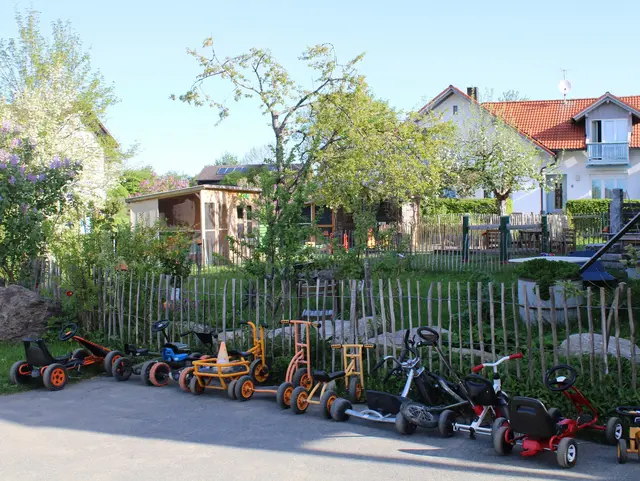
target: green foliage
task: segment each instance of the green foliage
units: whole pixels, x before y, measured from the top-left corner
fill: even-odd
[[[580,199],[578,200],[568,200],[566,203],[566,211],[568,215],[576,216],[583,215],[591,215],[608,214],[611,201],[611,199]]]
[[[541,299],[548,300],[550,299],[549,289],[560,281],[580,279],[579,265],[574,263],[559,261],[551,261],[544,259],[533,259],[516,266],[515,272],[520,277],[531,280],[536,282],[540,289],[540,295]]]
[[[230,152],[225,152],[219,157],[218,157],[214,163],[214,165],[220,165],[218,166],[229,165],[238,165],[239,163],[238,156],[234,154],[228,153]]]
[[[469,199],[447,198],[434,198],[425,203],[425,214],[429,215],[434,214],[499,214],[499,210],[494,199]],[[513,209],[513,202],[510,197],[507,201],[507,213],[511,213]]]
[[[640,250],[632,245],[627,245],[625,248],[625,252],[626,258],[622,260],[623,265],[628,268],[635,268],[640,265]]]

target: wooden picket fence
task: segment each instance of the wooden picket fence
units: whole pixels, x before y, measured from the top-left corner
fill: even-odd
[[[325,369],[340,369],[341,356],[331,349],[331,342],[371,342],[376,344],[376,351],[366,350],[366,369],[369,373],[378,356],[400,354],[404,330],[426,325],[441,331],[439,343],[453,368],[462,373],[469,372],[473,365],[515,352],[524,352],[525,359],[504,365],[505,375],[532,380],[560,361],[572,363],[593,385],[606,377],[614,377],[619,385],[637,388],[637,366],[640,355],[635,348],[640,306],[634,299],[631,288],[623,283],[612,289],[589,287],[578,300],[578,309],[571,310],[566,300],[573,294],[565,292],[559,306],[551,294],[551,309],[544,308],[538,287],[534,300],[518,298],[518,285],[448,282],[423,282],[419,280],[377,279],[368,287],[361,281],[300,280],[296,282],[247,279],[218,279],[205,276],[180,279],[148,274],[139,279],[126,272],[94,272],[94,283],[99,293],[97,305],[83,313],[86,330],[100,330],[111,339],[143,345],[159,345],[160,337],[151,332],[151,323],[163,319],[173,320],[169,337],[175,338],[190,328],[219,330],[219,338],[238,348],[247,348],[251,334],[240,325],[240,321],[251,320],[265,325],[270,362],[277,356],[290,357],[293,351],[291,327],[280,325],[282,319],[304,319],[316,322],[318,327],[312,339],[313,367]],[[59,300],[65,297],[64,287],[50,280],[40,284],[39,290]],[[424,348],[423,363],[429,369],[446,370],[433,348]],[[574,355],[571,334],[578,334],[579,351],[584,355]],[[620,346],[630,341],[630,359],[626,358]],[[598,334],[608,341],[596,347]],[[585,340],[590,347],[583,349]]]

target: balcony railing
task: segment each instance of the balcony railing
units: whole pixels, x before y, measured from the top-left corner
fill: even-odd
[[[588,155],[588,164],[594,165],[628,164],[629,160],[629,147],[628,142],[611,142],[607,143],[587,143]]]

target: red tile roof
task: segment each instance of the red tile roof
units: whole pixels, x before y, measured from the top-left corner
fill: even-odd
[[[486,102],[481,105],[494,114],[500,117],[526,135],[531,137],[547,148],[555,151],[567,149],[585,149],[585,129],[584,122],[575,122],[571,119],[585,109],[599,100],[599,98],[589,98],[585,99],[572,99],[565,102],[560,100],[498,102]],[[640,123],[634,123],[632,131],[630,148],[640,148]],[[640,110],[640,96],[614,97],[636,110]]]

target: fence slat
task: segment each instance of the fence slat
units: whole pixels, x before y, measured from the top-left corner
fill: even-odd
[[[539,286],[536,286],[536,291],[537,313],[539,336],[539,346],[541,365],[541,371],[542,379],[543,383],[546,369],[546,366],[544,352],[545,352],[544,345],[543,321],[542,312],[542,306],[540,294],[540,290]]]
[[[477,320],[479,341],[480,349],[481,363],[485,363],[485,349],[483,327],[483,300],[482,283],[478,281],[477,286]]]
[[[520,352],[519,339],[519,321],[517,309],[517,296],[516,285],[512,283],[511,288],[511,296],[512,302],[511,302],[513,314],[514,329],[515,343],[515,352],[518,353]],[[516,363],[516,375],[519,380],[521,377],[521,360],[517,358]],[[505,335],[505,349],[507,344]]]
[[[559,364],[558,351],[557,323],[556,316],[556,308],[554,287],[549,287],[550,301],[550,319],[552,332],[553,354],[553,360],[554,366]]]
[[[631,359],[631,368],[632,374],[631,385],[633,390],[637,390],[637,370],[636,347],[636,340],[635,333],[636,335],[633,312],[632,294],[632,290],[630,285],[627,290],[627,298],[628,318],[630,327]]]

